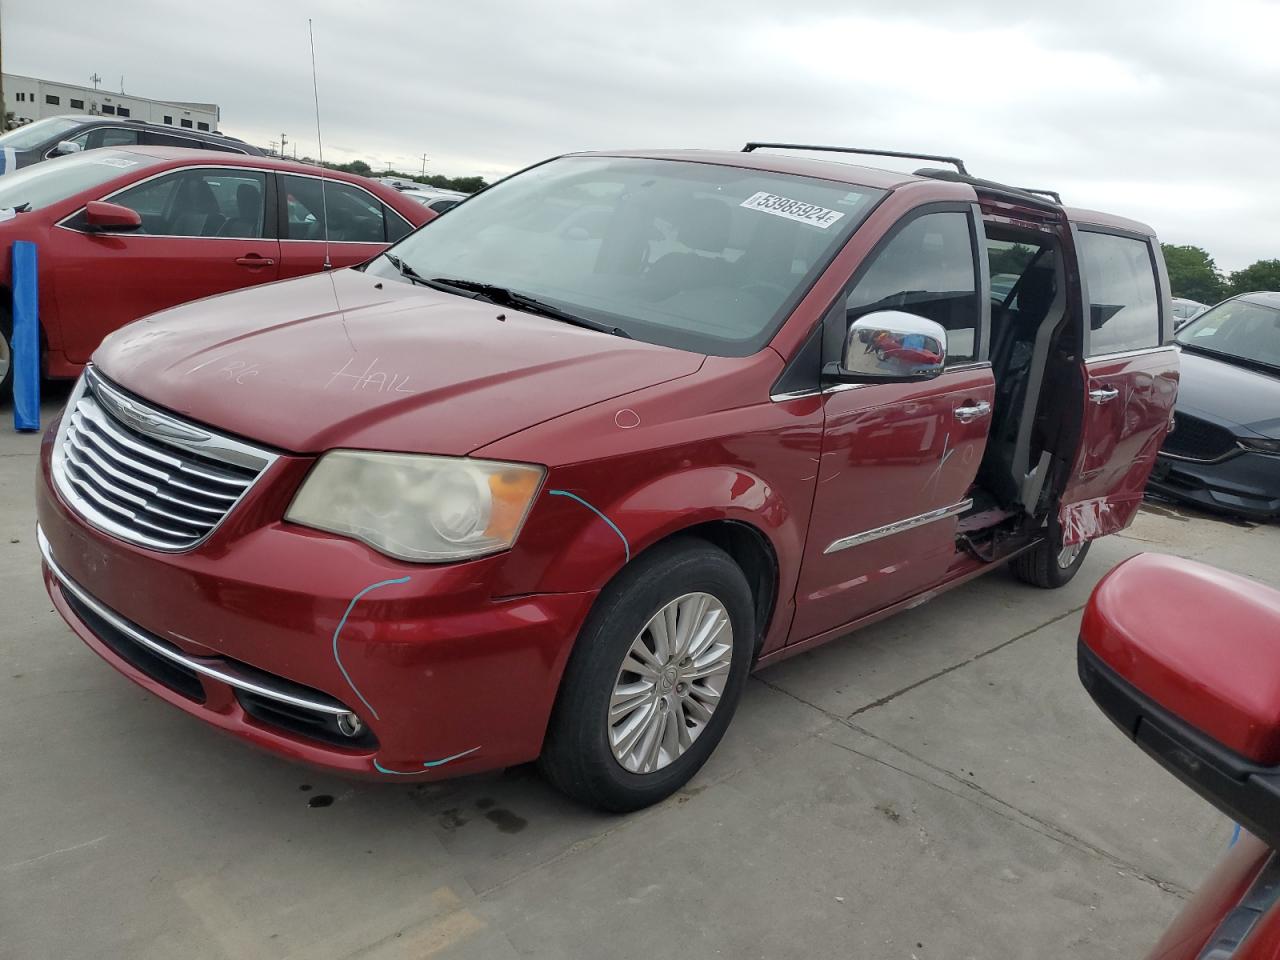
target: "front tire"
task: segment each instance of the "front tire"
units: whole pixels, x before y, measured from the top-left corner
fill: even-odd
[[[743,691],[754,650],[755,627],[752,594],[741,569],[722,549],[689,536],[661,544],[628,566],[605,588],[584,625],[567,666],[539,763],[545,775],[560,790],[583,803],[611,812],[630,812],[660,801],[688,782],[711,754],[727,728]]]
[[[1069,546],[1063,546],[1061,529],[1055,522],[1050,528],[1048,536],[1033,548],[1020,554],[1011,561],[1011,570],[1019,580],[1044,589],[1055,589],[1064,586],[1072,580],[1082,565],[1091,545],[1089,541]]]

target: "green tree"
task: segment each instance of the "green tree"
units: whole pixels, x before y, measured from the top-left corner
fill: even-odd
[[[1247,267],[1232,273],[1229,278],[1227,293],[1231,295],[1263,290],[1272,291],[1280,291],[1280,259],[1258,260]]]
[[[1171,285],[1172,295],[1210,304],[1218,302],[1224,295],[1224,282],[1213,259],[1206,250],[1197,246],[1161,244]]]
[[[370,165],[360,160],[356,160],[349,163],[339,165],[337,169],[363,176],[369,176],[372,172]]]

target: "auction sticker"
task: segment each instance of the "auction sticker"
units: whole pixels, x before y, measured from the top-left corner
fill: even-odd
[[[762,191],[758,192],[741,203],[741,207],[763,212],[826,229],[844,216],[843,212],[838,211]]]

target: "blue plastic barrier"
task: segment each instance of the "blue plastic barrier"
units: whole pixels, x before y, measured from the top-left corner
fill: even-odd
[[[15,429],[21,431],[38,431],[40,427],[40,393],[38,287],[38,262],[36,245],[28,241],[15,241],[12,245],[12,317],[11,362],[13,366],[13,412]]]

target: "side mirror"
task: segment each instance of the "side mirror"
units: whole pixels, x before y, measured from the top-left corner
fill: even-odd
[[[83,148],[80,144],[70,141],[59,141],[52,152],[55,156],[60,156],[73,154],[82,152]]]
[[[86,204],[85,219],[90,230],[94,232],[125,232],[141,228],[142,222],[140,215],[128,207],[104,201],[91,201]]]
[[[1280,848],[1280,643],[1280,592],[1257,582],[1198,563],[1162,555],[1142,554],[1118,565],[1096,586],[1083,617],[1078,652],[1079,678],[1102,711],[1147,753],[1199,794],[1273,848]]]
[[[884,310],[863,315],[850,325],[838,369],[829,372],[837,379],[859,381],[904,381],[927,380],[937,377],[943,370],[946,358],[946,331],[939,323],[904,311]]]

